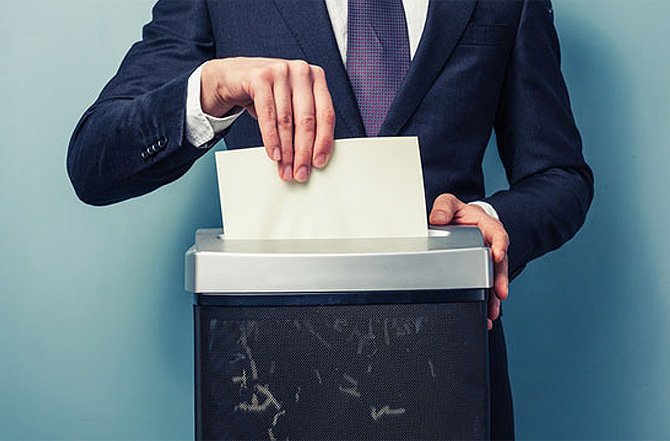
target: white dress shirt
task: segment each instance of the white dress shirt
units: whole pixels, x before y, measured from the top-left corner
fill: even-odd
[[[214,117],[203,112],[201,105],[200,96],[202,65],[193,72],[189,78],[187,89],[186,116],[186,136],[189,142],[199,148],[206,148],[212,139],[231,125],[244,111],[222,118]],[[420,41],[426,22],[429,0],[402,0],[407,23],[410,51],[410,57],[413,59]],[[348,0],[325,0],[327,9],[338,48],[344,64],[346,65],[347,43],[347,18]],[[480,207],[490,216],[499,219],[496,211],[490,204],[480,201],[470,203]]]

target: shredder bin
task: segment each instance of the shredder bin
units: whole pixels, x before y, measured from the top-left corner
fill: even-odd
[[[476,227],[446,227],[431,230],[425,238],[316,240],[227,240],[219,229],[198,230],[195,244],[186,252],[186,289],[194,293],[195,357],[195,439],[266,440],[389,440],[488,439],[490,417],[486,318],[487,293],[492,284],[492,261]]]

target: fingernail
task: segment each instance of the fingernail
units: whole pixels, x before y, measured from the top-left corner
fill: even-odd
[[[292,180],[292,166],[290,165],[286,165],[284,168],[283,177],[286,182],[287,180],[287,182]]]
[[[302,182],[306,180],[307,180],[309,173],[308,167],[306,165],[302,165],[297,171],[295,176],[298,181]]]
[[[314,161],[314,165],[317,167],[321,167],[325,165],[326,159],[325,155],[323,154],[321,154],[317,156]]]
[[[448,219],[446,213],[440,210],[438,210],[434,212],[431,218],[433,223],[441,224],[446,223]]]
[[[276,161],[279,161],[281,158],[281,150],[278,148],[274,148],[273,152],[272,153],[272,159]]]

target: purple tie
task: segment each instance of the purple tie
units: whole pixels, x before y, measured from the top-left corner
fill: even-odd
[[[409,41],[402,0],[348,0],[347,70],[368,136],[377,136],[379,131],[401,83],[407,72],[410,62]]]

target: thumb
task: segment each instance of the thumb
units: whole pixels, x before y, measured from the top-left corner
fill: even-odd
[[[460,206],[465,205],[453,195],[448,193],[446,193],[437,197],[433,205],[429,219],[430,223],[434,225],[445,225],[450,223],[453,219]]]

